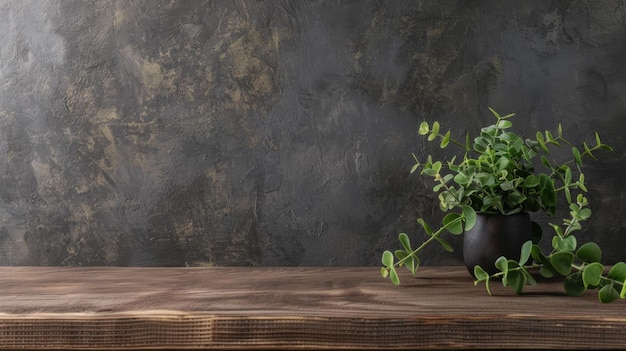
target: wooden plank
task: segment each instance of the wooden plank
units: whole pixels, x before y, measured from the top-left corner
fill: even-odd
[[[626,345],[626,304],[621,301],[607,305],[600,304],[594,292],[575,298],[565,296],[558,281],[529,288],[523,296],[516,296],[507,288],[493,284],[493,296],[488,296],[483,286],[475,286],[464,267],[422,267],[416,278],[403,274],[403,284],[397,287],[380,277],[377,267],[297,268],[264,268],[222,267],[218,268],[40,267],[3,267],[0,275],[0,349],[207,349],[211,348],[246,349],[461,349],[468,348],[491,349],[513,348],[592,349],[621,349]]]

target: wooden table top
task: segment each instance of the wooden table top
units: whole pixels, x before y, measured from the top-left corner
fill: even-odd
[[[0,271],[0,349],[228,349],[498,349],[623,349],[626,345],[626,302],[622,300],[601,305],[594,290],[576,298],[565,295],[559,282],[541,283],[518,296],[498,282],[492,282],[492,296],[488,296],[483,285],[476,286],[464,267],[421,267],[416,278],[402,274],[402,285],[395,286],[381,277],[377,267],[273,268],[214,267],[208,268],[48,267],[3,267]]]

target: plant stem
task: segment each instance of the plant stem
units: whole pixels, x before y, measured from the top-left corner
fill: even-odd
[[[463,220],[463,217],[459,217],[459,218],[449,222],[440,228],[435,232],[426,240],[418,247],[412,251],[405,257],[395,262],[394,266],[401,266],[405,261],[414,256],[420,251],[433,241],[437,239],[441,233],[449,227]]]

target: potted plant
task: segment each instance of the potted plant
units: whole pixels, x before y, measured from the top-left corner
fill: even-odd
[[[454,250],[443,237],[444,233],[463,234],[463,253],[466,266],[475,278],[475,283],[484,282],[490,295],[489,283],[493,279],[500,279],[505,286],[510,286],[518,295],[527,284],[536,285],[536,280],[531,271],[536,270],[544,278],[563,277],[564,289],[569,295],[578,296],[588,289],[597,288],[600,301],[607,302],[626,297],[626,263],[620,262],[607,269],[601,263],[601,249],[593,242],[579,243],[574,234],[581,229],[581,223],[591,217],[582,165],[584,158],[596,159],[595,154],[597,150],[613,150],[601,141],[599,135],[595,132],[595,146],[584,142],[578,147],[564,138],[560,123],[556,132],[537,132],[534,138],[524,138],[513,132],[511,118],[514,114],[502,115],[489,108],[497,121],[481,129],[479,135],[472,139],[468,134],[462,142],[454,139],[449,131],[442,133],[438,122],[422,122],[417,133],[431,141],[438,140],[441,149],[452,145],[459,147],[460,153],[448,160],[435,160],[430,154],[424,163],[414,155],[415,163],[410,173],[418,172],[435,180],[433,190],[438,196],[440,208],[446,213],[438,229],[432,229],[423,218],[416,219],[427,235],[427,239],[414,249],[407,233],[400,233],[399,240],[402,248],[394,252],[386,251],[382,254],[381,274],[396,284],[400,282],[396,269],[404,266],[414,275],[420,264],[419,253],[435,241],[448,251]],[[541,212],[554,216],[559,209],[570,213],[560,224],[548,223],[553,232],[549,253],[540,246],[542,227],[531,219],[530,213]],[[572,148],[565,160],[556,161],[552,148]]]

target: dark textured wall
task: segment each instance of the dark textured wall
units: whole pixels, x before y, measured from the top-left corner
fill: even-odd
[[[485,107],[518,114],[516,121],[521,130],[554,129],[559,120],[573,139],[589,136],[597,129],[616,151],[588,168],[592,206],[596,215],[580,235],[600,242],[608,260],[624,259],[625,189],[620,181],[626,167],[624,133],[626,129],[626,9],[622,1],[141,1],[32,1],[0,1],[0,265],[378,265],[381,250],[396,247],[397,232],[407,231],[417,235],[416,216],[438,221],[440,213],[424,179],[408,175],[412,151],[421,155],[437,150],[416,137],[419,121],[439,119],[446,126],[471,131],[492,120]],[[424,264],[460,263],[460,252],[450,255],[434,251]]]

